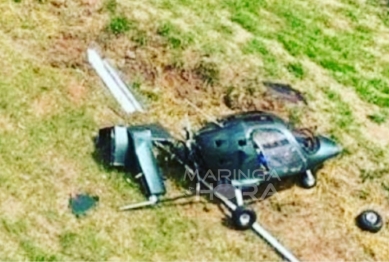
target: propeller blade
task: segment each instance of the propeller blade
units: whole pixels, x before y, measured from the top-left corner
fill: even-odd
[[[95,49],[88,49],[87,51],[88,61],[108,88],[116,100],[122,108],[126,113],[132,113],[137,111],[144,112],[144,110],[141,105],[136,99],[134,95],[130,92],[129,88],[119,76],[119,75],[113,67],[107,61],[102,59]]]

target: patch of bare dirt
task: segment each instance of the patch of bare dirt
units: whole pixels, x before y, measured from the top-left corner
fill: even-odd
[[[67,86],[67,93],[70,99],[76,104],[81,104],[84,99],[87,95],[88,91],[84,83],[81,83],[74,81]]]
[[[58,252],[61,250],[60,243],[56,241],[61,232],[62,227],[61,229],[57,223],[50,220],[45,217],[40,215],[40,216],[29,217],[29,221],[34,221],[33,223],[35,228],[40,228],[34,232],[33,236],[35,239],[39,239],[39,244],[49,250],[54,250]]]
[[[81,4],[84,5],[91,7],[99,7],[102,3],[102,1],[100,0],[81,0]]]
[[[363,128],[365,132],[373,141],[382,146],[386,146],[389,145],[389,130],[388,126],[384,125],[380,125],[372,122],[368,120],[365,120],[370,122],[364,127]]]
[[[7,214],[10,218],[15,219],[20,217],[23,216],[25,208],[24,204],[20,201],[14,197],[10,195],[6,195],[8,196],[3,196],[0,206],[0,210],[2,213],[3,214]]]
[[[289,104],[282,99],[277,99],[266,90],[262,83],[258,79],[248,80],[244,80],[242,84],[239,80],[245,77],[241,75],[232,76],[230,68],[225,68],[226,72],[220,70],[214,62],[207,60],[208,58],[192,52],[185,53],[185,66],[181,67],[173,64],[163,64],[159,67],[149,68],[147,60],[142,60],[136,51],[131,51],[131,57],[136,57],[136,59],[126,59],[126,71],[141,72],[145,79],[150,81],[150,85],[157,86],[162,89],[164,93],[170,93],[175,99],[182,100],[187,99],[200,108],[206,108],[209,103],[221,105],[222,104],[229,109],[235,111],[264,110],[277,112],[287,117]],[[234,83],[238,83],[239,87],[231,87]],[[161,61],[167,61],[168,59],[157,58]],[[222,77],[223,81],[219,81]],[[230,79],[230,81],[225,80]]]
[[[69,186],[74,185],[73,181],[79,176],[80,172],[76,166],[75,163],[73,163],[68,159],[54,152],[49,151],[51,152],[47,152],[45,159],[45,162],[50,161],[51,165],[50,164],[52,171],[52,176],[56,178],[56,185],[63,189]]]
[[[12,122],[11,118],[6,115],[0,115],[0,129],[4,130],[5,131],[12,131],[15,127],[14,123]]]
[[[183,58],[179,60],[160,43],[158,39],[152,39],[147,47],[140,47],[133,43],[125,39],[119,37],[106,44],[107,49],[104,53],[110,58],[114,65],[124,73],[124,77],[128,82],[133,83],[139,81],[144,85],[156,87],[162,92],[164,96],[179,100],[188,99],[197,105],[201,107],[202,102],[207,98],[209,99],[213,96],[221,97],[222,89],[219,84],[219,71],[216,63],[212,61],[205,55],[188,51],[183,53]],[[111,46],[115,46],[114,51]]]
[[[54,12],[59,13],[66,11],[74,13],[80,12],[84,15],[91,15],[92,13],[102,8],[103,2],[102,0],[79,0],[75,1],[57,0],[50,0],[48,1],[52,8],[51,8]]]
[[[54,40],[51,46],[48,47],[47,55],[49,64],[53,67],[60,67],[75,68],[80,67],[84,65],[85,53],[85,49],[86,51],[88,46],[85,41],[70,33],[63,33],[59,38]]]

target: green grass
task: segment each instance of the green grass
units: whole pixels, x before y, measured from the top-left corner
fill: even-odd
[[[236,232],[223,222],[224,215],[214,203],[174,205],[127,213],[117,212],[118,206],[144,199],[139,186],[134,180],[127,181],[122,172],[104,167],[95,157],[93,138],[100,127],[116,124],[143,123],[156,120],[177,133],[181,132],[186,115],[197,127],[204,117],[181,101],[188,98],[210,115],[230,113],[222,98],[230,93],[239,108],[247,108],[262,101],[262,80],[287,82],[307,95],[309,106],[301,108],[283,103],[279,107],[272,104],[266,105],[299,126],[317,126],[318,130],[336,139],[346,149],[342,157],[327,164],[319,174],[318,187],[307,192],[295,186],[252,206],[257,212],[259,221],[302,260],[387,260],[387,227],[374,236],[361,233],[352,222],[359,211],[368,206],[386,210],[389,178],[387,109],[389,105],[388,32],[387,8],[376,1],[289,1],[211,0],[199,1],[177,0],[106,0],[63,3],[59,1],[3,1],[0,5],[0,67],[0,162],[2,169],[0,176],[0,232],[2,236],[0,256],[3,260],[220,260],[278,260],[278,256],[260,239],[249,232]],[[118,67],[146,100],[150,114],[125,117],[115,112],[120,110],[86,62],[85,49],[94,42],[102,52]],[[76,219],[67,207],[69,195],[81,191],[100,196],[99,206],[84,218]],[[178,169],[164,165],[165,174],[175,178],[168,181],[169,195],[177,195],[184,190]]]
[[[304,78],[304,69],[301,63],[296,62],[298,63],[289,63],[287,66],[288,71],[294,75],[295,77],[300,79]]]
[[[109,25],[109,29],[112,33],[117,35],[120,34],[124,33],[130,30],[130,23],[126,17],[113,17]]]
[[[166,41],[168,45],[169,46],[174,49],[182,49],[186,47],[192,43],[193,42],[193,38],[191,35],[183,33],[178,27],[169,22],[163,22],[157,29],[157,34],[163,37]]]
[[[386,111],[382,111],[382,112],[375,113],[370,115],[368,115],[368,118],[372,121],[378,124],[382,124],[386,122],[387,118],[387,116],[388,116]]]

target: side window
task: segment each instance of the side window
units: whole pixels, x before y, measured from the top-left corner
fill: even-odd
[[[277,129],[271,128],[262,128],[253,131],[252,136],[253,142],[264,155],[268,166],[270,169],[274,169],[280,171],[284,173],[291,172],[298,172],[304,167],[304,163],[302,157],[296,147],[288,141],[287,137],[283,133]]]

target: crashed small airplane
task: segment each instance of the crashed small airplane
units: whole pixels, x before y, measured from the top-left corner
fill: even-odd
[[[184,166],[188,173],[195,177],[197,184],[197,191],[202,186],[206,188],[230,210],[232,221],[236,228],[242,230],[251,228],[271,245],[281,256],[290,261],[298,261],[297,258],[256,222],[256,213],[245,206],[243,193],[252,187],[256,187],[266,181],[294,176],[299,176],[303,187],[308,188],[315,186],[316,182],[315,170],[322,166],[324,162],[338,155],[343,149],[332,140],[322,135],[316,135],[306,129],[295,130],[289,127],[288,123],[273,113],[261,111],[239,113],[223,117],[215,121],[211,121],[196,132],[186,129],[186,140],[175,139],[167,130],[157,124],[130,126],[113,126],[100,129],[97,142],[97,146],[111,166],[134,168],[149,200],[147,201],[122,207],[121,210],[129,210],[158,204],[166,192],[162,175],[152,148],[157,148],[166,152]],[[88,53],[89,62],[112,93],[125,112],[145,111],[143,107],[136,100],[118,74],[109,63],[101,58],[95,50],[89,48]],[[221,185],[230,187],[233,194],[232,198],[222,190],[217,190]],[[223,176],[207,175],[207,173],[220,174],[220,170],[228,174]]]

